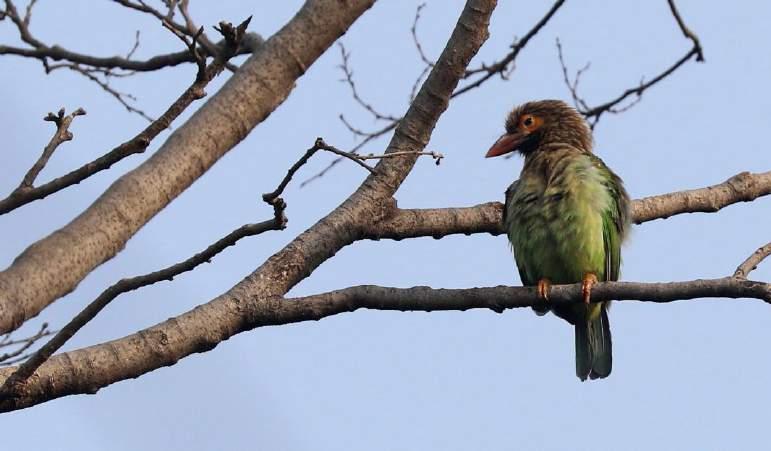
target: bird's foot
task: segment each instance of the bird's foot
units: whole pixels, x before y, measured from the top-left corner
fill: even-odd
[[[598,283],[597,276],[593,273],[585,273],[582,282],[582,288],[583,302],[588,305],[591,300],[591,291],[594,284]]]
[[[551,280],[544,278],[538,281],[537,288],[537,293],[539,300],[545,301],[549,301],[549,295],[551,288]]]

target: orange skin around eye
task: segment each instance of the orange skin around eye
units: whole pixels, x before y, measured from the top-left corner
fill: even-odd
[[[542,118],[532,115],[523,115],[520,119],[519,124],[519,128],[525,132],[530,133],[538,129],[543,123]]]
[[[543,125],[543,120],[541,117],[529,114],[525,114],[519,118],[517,129],[513,132],[502,135],[493,145],[488,151],[486,155],[487,158],[502,155],[513,151],[526,140],[529,134],[535,131]]]

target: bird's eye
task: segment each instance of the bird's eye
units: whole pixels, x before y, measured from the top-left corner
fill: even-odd
[[[527,116],[523,119],[522,124],[526,127],[530,127],[534,124],[534,120],[532,116]]]

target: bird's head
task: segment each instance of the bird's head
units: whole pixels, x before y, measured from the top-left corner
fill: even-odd
[[[592,142],[591,131],[583,117],[573,108],[561,100],[540,100],[526,103],[517,107],[508,115],[505,125],[506,131],[487,152],[486,157],[492,157],[502,155],[517,150],[525,156],[534,152],[546,144],[555,143],[567,144],[587,152],[591,152]]]

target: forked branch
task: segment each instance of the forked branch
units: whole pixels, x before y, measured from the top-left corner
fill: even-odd
[[[49,112],[43,120],[52,122],[57,126],[54,135],[44,149],[42,154],[25,175],[21,183],[16,189],[14,193],[31,189],[35,180],[39,174],[44,168],[53,154],[60,145],[65,142],[73,139],[73,135],[69,128],[75,117],[85,115],[86,111],[81,108],[77,109],[71,113],[66,115],[63,107],[56,114]]]
[[[6,198],[0,201],[0,215],[59,191],[70,186],[77,184],[96,173],[107,169],[119,161],[131,155],[144,152],[153,140],[173,122],[192,102],[205,96],[205,88],[211,80],[223,70],[225,62],[234,56],[250,18],[237,27],[227,24],[221,26],[227,43],[226,50],[200,73],[195,80],[158,119],[149,124],[145,129],[130,140],[116,147],[104,155],[92,161],[69,173],[37,187],[14,191]]]
[[[185,260],[160,270],[138,276],[122,279],[105,290],[27,360],[18,367],[15,372],[8,377],[0,387],[0,400],[14,397],[33,373],[83,327],[97,316],[104,308],[121,294],[163,281],[171,281],[178,275],[191,271],[201,264],[210,262],[215,256],[227,248],[234,245],[243,238],[274,230],[283,230],[286,226],[285,203],[278,197],[272,201],[274,212],[274,218],[259,223],[247,224],[238,228],[200,252]]]
[[[638,86],[627,89],[613,99],[591,108],[578,92],[578,86],[581,76],[589,68],[588,64],[576,72],[574,80],[571,81],[559,39],[556,44],[560,63],[562,68],[564,81],[570,92],[577,110],[586,117],[593,129],[604,113],[617,114],[626,111],[640,101],[644,92],[671,75],[693,57],[698,62],[704,62],[703,50],[697,35],[687,28],[673,0],[667,0],[671,11],[681,31],[692,43],[692,47],[672,65],[648,81],[641,80]],[[635,97],[632,101],[627,101],[631,97]]]

